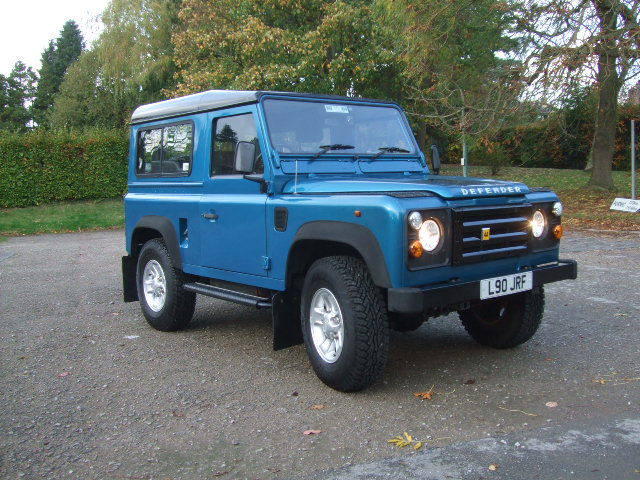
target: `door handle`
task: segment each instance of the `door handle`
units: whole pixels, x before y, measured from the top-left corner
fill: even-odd
[[[214,213],[203,213],[202,216],[205,219],[211,220],[215,220],[218,219],[218,214]]]

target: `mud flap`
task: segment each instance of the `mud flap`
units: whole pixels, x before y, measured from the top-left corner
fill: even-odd
[[[136,280],[137,270],[137,259],[129,255],[122,257],[122,270],[123,296],[124,302],[134,302],[139,300],[138,296]]]
[[[299,295],[293,295],[287,292],[278,292],[272,299],[273,340],[273,350],[279,350],[303,343],[300,315],[300,308]]]

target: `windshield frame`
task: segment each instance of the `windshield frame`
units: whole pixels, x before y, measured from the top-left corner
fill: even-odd
[[[389,157],[414,158],[420,155],[418,146],[411,128],[403,111],[397,104],[383,101],[378,102],[369,100],[319,96],[309,98],[293,96],[289,97],[272,95],[261,98],[261,104],[267,138],[272,149],[281,157],[310,157],[316,160],[335,160],[349,158],[356,160],[362,159],[375,161],[385,159],[389,161]],[[395,117],[388,119],[396,122],[394,134],[399,134],[396,142],[387,142],[381,139],[378,148],[363,151],[358,149],[330,150],[318,157],[317,154],[326,139],[318,139],[314,141],[304,142],[310,145],[315,145],[315,147],[307,147],[307,150],[292,150],[288,151],[274,138],[275,122],[269,107],[271,102],[290,102],[300,105],[309,104],[324,105],[327,115],[322,117],[325,122],[322,126],[323,130],[328,131],[332,135],[339,130],[333,129],[325,123],[331,114],[342,114],[346,113],[344,109],[349,109],[348,114],[355,117],[362,116],[362,108],[382,109],[393,110]],[[408,152],[400,152],[396,151],[380,153],[380,148],[396,147],[408,150]],[[297,118],[294,112],[293,118],[288,120],[299,124],[303,119]],[[356,128],[357,118],[353,122],[353,134]],[[391,145],[387,143],[400,143],[400,145]],[[347,144],[350,142],[337,142]],[[380,137],[384,134],[381,130]],[[323,137],[328,133],[322,133]],[[346,116],[345,120],[349,121]]]

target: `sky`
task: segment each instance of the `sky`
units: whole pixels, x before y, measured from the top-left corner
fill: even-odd
[[[42,53],[48,45],[49,40],[57,39],[64,24],[68,20],[74,20],[82,32],[87,48],[99,33],[100,23],[96,21],[98,16],[108,4],[110,0],[0,0],[0,4],[2,12],[0,16],[0,74],[8,76],[16,61],[20,60],[35,71],[39,71]]]

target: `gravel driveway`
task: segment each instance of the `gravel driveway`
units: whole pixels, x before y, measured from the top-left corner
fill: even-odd
[[[563,256],[579,261],[579,280],[548,285],[545,321],[537,335],[527,344],[512,350],[496,351],[475,344],[466,334],[454,315],[431,321],[413,333],[393,333],[388,367],[381,382],[358,394],[343,394],[325,387],[313,374],[302,345],[274,353],[269,313],[200,297],[194,319],[186,331],[163,334],[147,326],[137,305],[121,302],[120,258],[124,253],[124,233],[103,232],[12,238],[0,245],[0,478],[103,479],[261,479],[311,477],[327,470],[389,458],[423,455],[426,450],[472,440],[619,416],[640,417],[640,234],[615,238],[575,232],[564,241]],[[424,442],[421,452],[399,448],[386,442],[403,431]],[[435,392],[430,400],[416,398],[414,392]],[[309,429],[322,433],[303,435]]]

